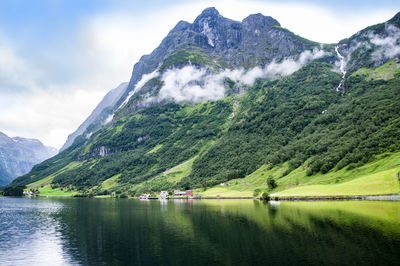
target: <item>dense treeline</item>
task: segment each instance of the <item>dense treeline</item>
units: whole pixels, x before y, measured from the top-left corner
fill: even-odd
[[[388,151],[400,150],[400,104],[399,76],[387,81],[383,80],[367,80],[361,76],[353,76],[348,79],[346,85],[347,94],[342,95],[334,90],[338,80],[337,74],[333,73],[327,65],[311,64],[292,76],[274,83],[258,83],[249,93],[242,106],[243,110],[236,118],[236,122],[211,150],[194,162],[192,174],[184,181],[196,186],[206,183],[211,185],[234,178],[240,178],[254,171],[263,164],[270,164],[271,167],[288,161],[290,167],[286,174],[304,164],[307,168],[307,174],[311,175],[320,172],[325,173],[333,169],[340,169],[346,166],[355,167],[370,161],[375,155]]]
[[[1,190],[0,191],[0,196],[14,196],[18,197],[23,196],[24,187],[22,186],[10,186],[6,187]]]
[[[59,186],[67,186],[71,185],[79,189],[86,189],[98,185],[103,181],[117,174],[121,174],[118,183],[136,184],[144,181],[176,165],[197,155],[208,142],[216,138],[223,128],[227,118],[232,112],[231,104],[229,100],[193,106],[173,104],[155,105],[141,110],[129,117],[119,121],[112,127],[106,127],[97,132],[89,141],[87,145],[75,149],[71,148],[63,153],[70,152],[68,156],[62,155],[67,160],[60,160],[52,159],[34,168],[30,174],[37,174],[42,177],[56,173],[53,183]],[[74,160],[80,162],[79,166],[64,171],[61,167],[68,167],[68,163]],[[101,147],[105,147],[110,154],[106,156],[101,156],[96,152]],[[20,178],[21,184],[27,184],[37,180],[35,179]],[[161,148],[154,152],[151,150],[161,143]]]

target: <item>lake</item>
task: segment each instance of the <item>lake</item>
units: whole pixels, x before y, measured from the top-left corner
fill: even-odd
[[[199,200],[142,201],[129,199],[27,198],[10,198],[0,197],[0,265],[222,265],[400,265],[400,202],[345,201],[335,202],[274,202],[266,203],[254,200]]]

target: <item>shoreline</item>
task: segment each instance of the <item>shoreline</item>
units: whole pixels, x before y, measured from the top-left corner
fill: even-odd
[[[398,194],[396,195],[385,195],[363,196],[305,196],[301,197],[297,196],[277,197],[271,197],[272,199],[280,201],[326,201],[347,200],[353,200],[374,201],[400,201],[400,195]]]
[[[341,201],[353,200],[370,201],[400,201],[400,192],[399,194],[387,195],[373,195],[351,196],[274,196],[270,196],[270,201]],[[259,197],[236,197],[232,196],[228,197],[222,197],[211,196],[207,197],[198,197],[194,198],[182,197],[169,197],[162,200],[196,200],[219,199],[223,200],[236,199],[243,199],[247,200],[250,199],[259,200],[263,200]],[[56,197],[65,198],[77,198],[72,196],[66,196],[60,195],[56,196],[50,195],[42,196],[38,195],[38,196],[32,198],[58,198]],[[93,198],[101,199],[110,198],[117,199],[112,197],[106,196],[94,196]],[[146,200],[159,200],[159,197],[151,197]],[[126,199],[135,199],[140,200],[138,197],[129,197]],[[0,196],[1,197],[8,197],[6,196]],[[88,198],[87,196],[82,198]],[[30,198],[29,196],[25,198]]]
[[[270,197],[270,201],[338,201],[342,200],[343,201],[350,200],[373,201],[400,201],[400,193],[393,195],[376,195],[364,196],[366,195],[360,196],[287,196],[283,197],[273,196]],[[184,200],[198,200],[219,199],[252,199],[261,201],[261,197],[212,197],[190,198],[182,198],[173,197],[169,198],[162,199],[164,200],[177,200],[175,199]],[[160,198],[152,197],[146,200],[158,200]],[[140,198],[132,197],[129,199],[138,199]]]

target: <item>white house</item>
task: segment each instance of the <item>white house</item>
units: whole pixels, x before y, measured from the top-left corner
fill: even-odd
[[[160,193],[160,197],[167,197],[169,195],[168,191],[161,191]]]

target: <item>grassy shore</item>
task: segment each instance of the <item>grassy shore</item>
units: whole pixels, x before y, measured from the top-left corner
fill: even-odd
[[[217,185],[207,189],[197,189],[193,192],[197,194],[202,194],[203,198],[214,198],[218,197],[222,198],[239,197],[247,198],[252,197],[255,189],[262,191],[268,191],[271,196],[292,197],[318,197],[387,195],[391,195],[400,193],[400,187],[398,176],[400,169],[400,152],[395,153],[389,153],[380,155],[373,161],[359,167],[351,168],[347,167],[339,170],[333,170],[325,174],[318,173],[312,176],[307,176],[306,171],[306,167],[301,166],[287,175],[282,175],[288,168],[287,163],[269,170],[268,165],[264,165],[254,172],[244,178],[238,179],[228,180],[229,186],[223,186]],[[32,189],[38,189],[41,196],[73,196],[80,193],[76,191],[71,191],[64,188],[51,188],[51,182],[55,176],[49,177],[27,185],[27,190]],[[190,172],[195,157],[180,165],[167,171],[157,178],[162,178],[166,179],[170,182],[177,183],[183,176],[187,176]],[[102,182],[102,189],[110,189],[117,185],[117,179],[120,175],[116,175]],[[267,185],[267,178],[274,178],[278,186],[274,190],[270,191]],[[74,165],[70,165],[67,167],[74,167]]]
[[[196,189],[196,193],[200,193],[205,197],[246,197],[253,196],[253,190],[258,189],[264,191],[268,190],[267,181],[267,177],[273,177],[279,186],[269,193],[274,196],[295,197],[318,197],[341,196],[391,195],[400,193],[400,184],[397,176],[400,171],[400,153],[398,153],[383,154],[373,161],[359,167],[349,169],[348,167],[337,171],[331,171],[325,174],[318,173],[312,176],[307,176],[305,167],[301,166],[286,176],[281,175],[288,169],[286,164],[270,169],[265,165],[253,173],[242,179],[234,179],[229,181],[230,187],[217,185],[204,191]]]
[[[349,196],[372,195],[391,195],[399,193],[399,183],[396,176],[399,170],[395,169],[384,171],[360,177],[350,181],[338,184],[316,185],[309,185],[292,188],[276,193],[274,195],[283,196]]]
[[[43,187],[37,188],[39,192],[39,196],[50,197],[71,197],[77,194],[79,193],[76,191],[67,191],[64,189],[58,188],[54,188],[54,189],[49,186],[45,186],[47,187]],[[29,189],[25,189],[28,191],[29,191]]]

